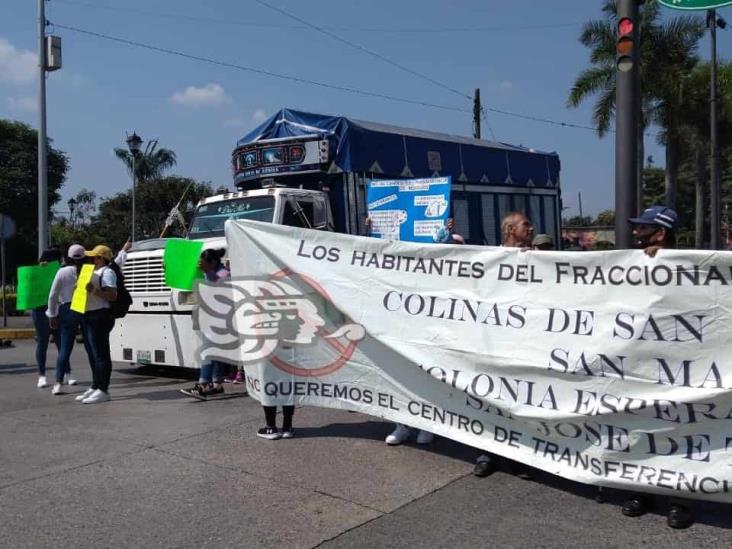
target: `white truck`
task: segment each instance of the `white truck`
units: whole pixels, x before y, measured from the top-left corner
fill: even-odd
[[[170,289],[165,283],[163,260],[165,239],[156,239],[134,243],[124,267],[125,283],[134,300],[127,315],[117,321],[110,340],[113,361],[146,365],[150,364],[183,367],[193,367],[194,338],[192,328],[193,292]],[[229,219],[245,219],[332,231],[333,225],[327,192],[274,187],[219,195],[204,199],[197,205],[187,238],[204,241],[204,248],[226,248],[224,233],[224,222]]]
[[[247,219],[352,234],[363,234],[366,215],[365,192],[366,180],[452,176],[451,209],[456,231],[470,244],[500,244],[500,218],[509,211],[522,210],[531,218],[537,232],[548,233],[559,243],[560,211],[559,156],[499,143],[325,115],[283,109],[239,141],[231,156],[234,182],[239,191],[206,198],[196,208],[187,238],[204,241],[204,248],[225,248],[224,224],[227,219]],[[166,287],[163,267],[164,239],[135,242],[123,271],[133,302],[128,314],[117,322],[111,336],[112,359],[117,362],[185,367],[193,367],[195,337],[192,330],[192,293]]]

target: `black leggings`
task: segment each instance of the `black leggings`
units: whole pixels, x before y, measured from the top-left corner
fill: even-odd
[[[283,424],[282,426],[283,430],[288,430],[292,429],[292,422],[295,406],[282,406],[283,416]],[[266,422],[266,426],[276,428],[276,420],[277,406],[263,406]]]

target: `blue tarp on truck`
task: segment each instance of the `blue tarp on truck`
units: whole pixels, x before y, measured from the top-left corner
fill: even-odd
[[[470,244],[496,245],[501,243],[500,220],[509,211],[523,211],[531,218],[537,232],[548,233],[558,242],[561,210],[559,155],[496,142],[334,116],[282,109],[238,141],[232,158],[236,185],[242,188],[254,188],[260,184],[259,179],[271,172],[272,178],[314,189],[322,182],[331,188],[331,205],[338,230],[351,233],[362,232],[366,211],[365,185],[369,179],[425,178],[450,176],[452,180],[451,209],[457,231]],[[289,173],[296,173],[304,164],[291,166],[277,155],[285,149],[296,158],[303,159],[303,142],[311,142],[327,148],[326,160],[321,163],[309,156],[304,168],[294,180]],[[247,158],[253,162],[254,168],[248,169]],[[260,149],[261,155],[251,151]]]
[[[330,116],[287,109],[282,109],[237,142],[237,147],[266,140],[290,137],[323,136],[330,142],[333,162],[341,172],[380,174],[390,177],[426,177],[451,175],[454,182],[543,187],[559,187],[560,160],[556,153],[546,153],[502,143],[351,119],[340,116]]]

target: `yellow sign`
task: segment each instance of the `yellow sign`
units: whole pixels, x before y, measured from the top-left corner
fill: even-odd
[[[87,264],[82,266],[72,298],[71,306],[71,310],[78,312],[83,314],[86,310],[88,294],[86,287],[91,280],[94,270],[94,264]]]

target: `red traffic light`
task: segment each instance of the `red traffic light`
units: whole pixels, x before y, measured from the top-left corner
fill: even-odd
[[[634,25],[633,21],[629,18],[622,18],[618,24],[618,29],[620,36],[626,36],[633,33]]]

